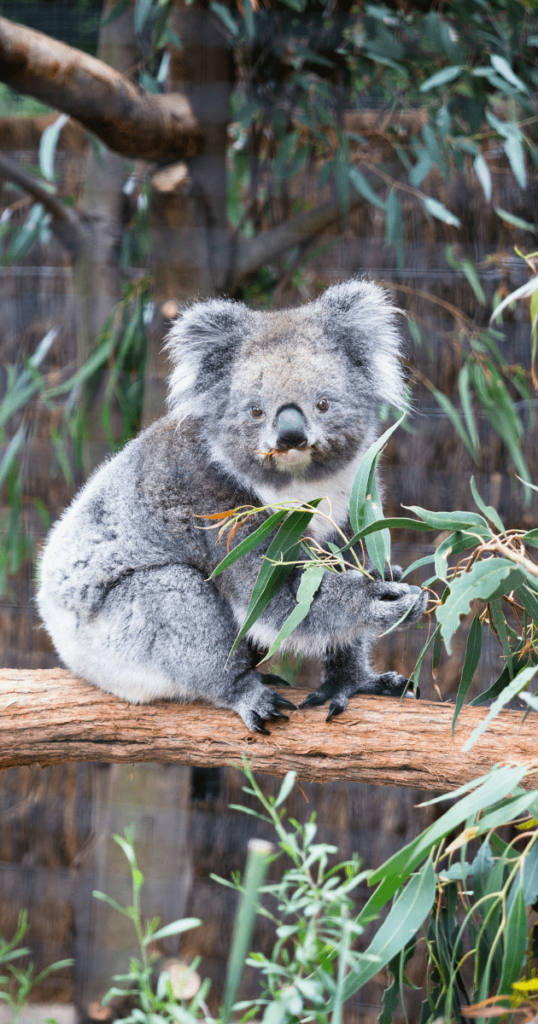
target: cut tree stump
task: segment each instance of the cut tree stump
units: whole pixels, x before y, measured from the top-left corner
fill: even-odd
[[[209,766],[238,763],[245,754],[255,770],[279,776],[294,768],[300,779],[324,782],[336,779],[386,785],[406,786],[426,790],[449,790],[485,773],[494,764],[518,763],[538,768],[537,722],[531,713],[523,723],[521,712],[503,710],[492,722],[484,736],[465,754],[461,753],[464,742],[487,713],[485,709],[464,707],[458,719],[454,740],[450,737],[454,705],[431,702],[366,696],[352,697],[346,712],[327,724],[327,707],[291,712],[289,721],[271,724],[269,736],[249,732],[238,715],[198,703],[186,704],[159,702],[148,705],[133,705],[109,695],[60,669],[33,671],[2,669],[0,673],[0,769],[37,763],[42,766],[75,761],[97,761],[122,763],[153,762]],[[299,704],[309,691],[286,689],[286,694]]]

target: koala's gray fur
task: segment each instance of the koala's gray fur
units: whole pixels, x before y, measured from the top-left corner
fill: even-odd
[[[381,403],[401,404],[403,392],[396,313],[384,291],[370,282],[354,280],[329,288],[317,301],[285,312],[256,312],[234,301],[214,300],[193,304],[178,315],[167,341],[174,369],[170,381],[169,412],[102,466],[91,478],[50,533],[42,558],[38,607],[62,660],[78,676],[130,701],[205,699],[216,706],[237,710],[249,728],[260,731],[292,703],[263,684],[264,677],[254,670],[255,645],[267,649],[293,608],[300,574],[293,572],[226,665],[227,657],[248,604],[264,548],[258,548],[210,583],[206,580],[223,555],[215,530],[204,530],[197,516],[245,505],[267,505],[287,499],[309,500],[326,494],[336,520],[349,537],[348,502],[351,484],[360,459],[377,434],[377,412]],[[395,579],[384,580],[371,580],[357,571],[326,573],[307,616],[286,644],[287,649],[324,658],[323,684],[304,703],[311,706],[331,699],[329,716],[343,711],[352,693],[401,694],[406,680],[393,671],[379,676],[370,666],[368,655],[373,638],[395,624],[408,611],[406,623],[420,618],[426,599]],[[304,433],[301,443],[280,442],[284,408]],[[309,532],[323,542],[338,539],[325,519],[315,517]],[[259,525],[264,517],[253,517],[234,542]],[[279,444],[284,450],[265,456]]]

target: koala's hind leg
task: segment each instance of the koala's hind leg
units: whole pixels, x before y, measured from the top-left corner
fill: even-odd
[[[356,640],[352,646],[327,653],[324,660],[322,684],[307,697],[299,706],[303,708],[317,706],[330,700],[327,721],[344,711],[350,697],[356,694],[370,694],[399,697],[405,692],[410,696],[420,696],[418,691],[414,692],[413,683],[398,673],[392,671],[378,674],[370,667],[368,658],[370,642],[370,636],[364,635]]]
[[[187,701],[201,697],[215,706],[236,710],[250,729],[265,731],[264,721],[283,717],[281,708],[295,706],[263,685],[261,675],[253,670],[253,655],[247,644],[242,644],[226,664],[237,630],[231,610],[212,585],[193,567],[174,564],[140,571],[119,581],[106,592],[98,612],[86,618],[64,611],[61,630],[51,632],[60,655],[75,673],[106,690],[131,702],[142,703],[165,698]]]

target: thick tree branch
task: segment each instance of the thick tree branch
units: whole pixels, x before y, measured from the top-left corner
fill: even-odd
[[[272,230],[260,233],[252,239],[240,238],[227,289],[233,292],[243,280],[286,250],[302,243],[320,233],[331,224],[340,219],[342,215],[341,203],[335,200],[328,201],[313,209],[304,212]],[[364,202],[364,198],[355,190],[351,190],[350,201],[350,210]]]
[[[34,30],[0,17],[0,80],[14,88],[74,117],[103,141],[112,150],[124,156],[150,159],[171,160],[194,157],[200,152],[203,140],[200,127],[186,98],[176,93],[157,95],[149,93],[104,62]]]
[[[322,782],[337,779],[447,791],[486,772],[493,764],[516,763],[537,766],[536,727],[532,714],[523,722],[520,712],[503,711],[467,755],[460,751],[473,728],[484,718],[487,710],[464,707],[459,717],[453,742],[451,736],[453,706],[439,703],[371,697],[354,697],[345,713],[326,724],[326,708],[290,712],[290,721],[271,725],[271,736],[249,733],[237,714],[197,704],[159,703],[141,706],[131,705],[82,682],[63,670],[32,671],[1,669],[0,674],[0,768],[36,763],[43,765],[73,761],[152,762],[215,766],[239,761],[244,753],[257,770],[279,776],[294,768],[301,778]],[[296,703],[306,696],[306,691],[289,692]]]
[[[80,219],[72,209],[64,205],[59,199],[44,188],[34,177],[8,158],[0,154],[0,176],[22,187],[49,211],[53,218],[51,228],[60,241],[68,250],[73,259],[77,259],[83,252],[86,241],[86,232]]]

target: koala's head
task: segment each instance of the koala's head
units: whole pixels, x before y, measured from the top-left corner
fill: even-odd
[[[369,281],[353,280],[328,288],[320,298],[301,307],[279,312],[258,312],[231,300],[210,300],[192,305],[180,313],[170,332],[168,346],[174,367],[170,380],[169,407],[171,415],[179,421],[193,417],[213,459],[244,484],[266,481],[278,487],[290,482],[290,476],[316,480],[334,474],[363,452],[375,437],[378,409],[383,402],[402,406],[404,383],[399,357],[401,340],[396,324],[397,312],[385,291]]]

